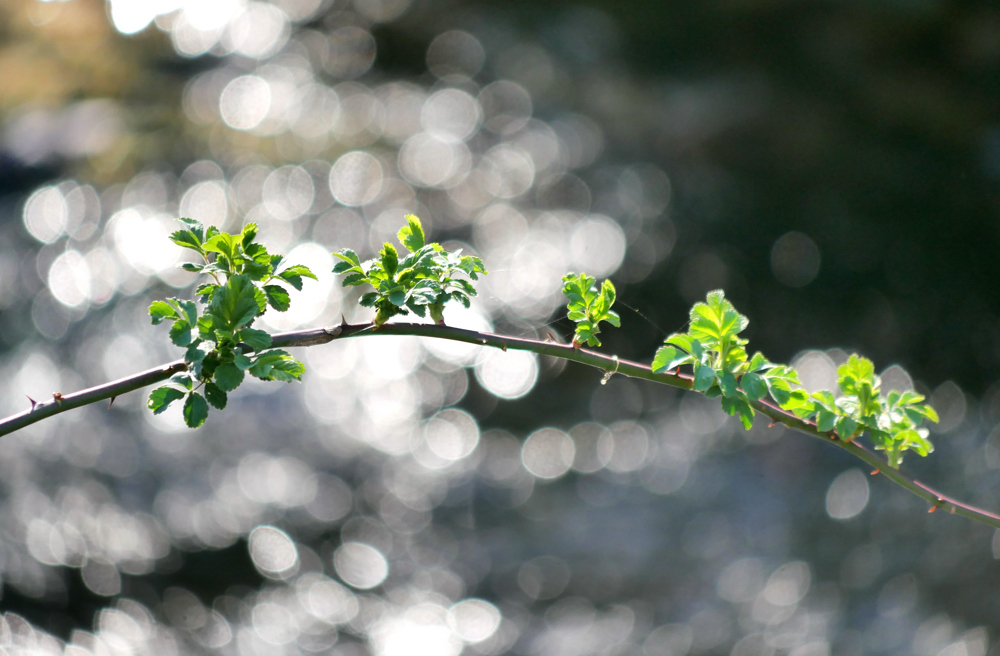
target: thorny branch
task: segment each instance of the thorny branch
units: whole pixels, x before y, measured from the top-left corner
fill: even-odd
[[[442,325],[403,323],[386,323],[375,329],[372,324],[343,325],[277,334],[272,337],[272,348],[314,346],[349,337],[382,335],[415,336],[446,339],[496,348],[522,350],[577,362],[603,370],[606,377],[617,375],[643,379],[690,391],[693,385],[692,376],[676,373],[653,373],[649,366],[565,344],[474,331]],[[895,483],[931,504],[930,511],[941,509],[1000,529],[1000,515],[959,502],[888,466],[884,459],[854,441],[846,442],[840,439],[833,432],[821,433],[813,422],[803,420],[769,403],[755,400],[753,408],[777,423],[832,444],[849,452]],[[119,380],[70,394],[54,392],[52,400],[39,402],[30,399],[32,406],[23,412],[0,420],[0,437],[44,419],[69,410],[121,395],[167,379],[188,367],[183,361],[176,361]]]

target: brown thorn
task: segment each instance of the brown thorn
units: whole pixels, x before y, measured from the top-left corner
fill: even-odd
[[[501,346],[502,351],[506,352],[507,348],[507,346],[505,342],[503,342],[502,341]]]
[[[874,469],[874,470],[870,472],[870,475],[874,476],[879,474],[880,473],[880,469]]]
[[[26,395],[31,404],[31,411],[33,412],[38,404],[38,402],[37,402],[29,396]]]
[[[776,422],[773,418],[769,424],[768,428],[771,428],[775,426]]]
[[[938,506],[934,505],[933,505],[929,508],[928,513],[932,513],[936,511]]]
[[[116,398],[116,396],[112,396],[109,401],[109,404],[108,409],[110,409],[111,408],[113,403]]]

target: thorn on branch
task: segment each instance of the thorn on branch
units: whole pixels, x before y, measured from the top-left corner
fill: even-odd
[[[37,402],[29,396],[26,395],[31,404],[31,411],[33,412],[38,404],[38,402]]]
[[[108,409],[111,409],[113,403],[116,398],[116,396],[112,396],[109,401],[109,404]]]
[[[57,405],[61,405],[62,399],[63,401],[63,396],[61,392],[55,392],[51,395],[53,396],[53,400],[55,401]]]
[[[507,350],[507,346],[506,342],[502,342],[500,347],[503,352],[506,352]]]
[[[874,470],[870,472],[870,475],[874,476],[879,474],[880,473],[880,469],[874,469]]]

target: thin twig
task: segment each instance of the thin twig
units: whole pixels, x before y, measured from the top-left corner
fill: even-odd
[[[345,323],[337,326],[284,333],[272,336],[272,347],[315,346],[350,337],[388,335],[438,338],[503,349],[516,349],[565,359],[597,368],[609,373],[647,380],[690,391],[693,384],[691,376],[677,373],[654,373],[649,366],[565,344],[479,332],[441,325],[400,323],[385,324],[374,330],[371,324],[351,325]],[[755,410],[790,429],[815,437],[845,450],[868,464],[895,483],[928,502],[932,510],[941,509],[1000,529],[1000,515],[959,502],[888,466],[885,460],[855,441],[845,442],[831,432],[820,432],[813,422],[803,420],[767,402],[756,401],[752,404]],[[41,420],[68,410],[126,393],[166,379],[187,367],[183,361],[178,361],[103,385],[35,404],[31,409],[0,421],[0,437]]]

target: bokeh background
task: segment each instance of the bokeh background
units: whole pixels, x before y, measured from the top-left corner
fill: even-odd
[[[414,211],[436,240],[482,255],[490,272],[471,311],[448,315],[454,325],[566,340],[559,278],[570,269],[613,279],[619,291],[624,327],[606,332],[604,351],[647,362],[666,334],[684,328],[689,305],[719,286],[752,321],[747,336],[774,361],[794,361],[811,390],[833,386],[836,364],[856,349],[873,358],[888,387],[915,387],[929,395],[943,420],[932,432],[938,451],[905,469],[959,498],[1000,510],[1000,318],[995,287],[1000,235],[1000,13],[992,3],[959,0],[520,2],[421,0],[5,0],[0,6],[0,408],[5,416],[57,391],[70,392],[177,358],[162,327],[151,328],[145,308],[155,298],[191,295],[193,278],[175,267],[183,255],[165,239],[178,214],[232,229],[256,221],[265,244],[320,274],[285,312],[262,320],[273,332],[370,318],[330,274],[331,250],[349,246],[370,257]],[[0,654],[239,654],[770,656],[893,654],[980,656],[1000,653],[1000,541],[991,529],[928,508],[834,448],[761,422],[748,433],[701,398],[576,366],[414,338],[371,337],[299,351],[309,370],[302,384],[248,384],[200,430],[188,431],[174,412],[153,418],[139,393],[53,418],[0,440]]]

